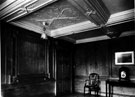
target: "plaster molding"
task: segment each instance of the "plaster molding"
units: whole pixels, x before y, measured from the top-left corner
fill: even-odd
[[[89,38],[84,39],[76,40],[76,44],[84,43],[97,41],[111,39],[106,35],[102,35],[104,36],[101,36]]]
[[[106,35],[102,35],[104,36],[101,36],[89,38],[84,39],[76,40],[76,44],[84,43],[89,42],[91,42],[103,40],[112,39],[110,38]],[[135,35],[135,31],[125,31],[127,32],[123,32],[120,36],[121,37],[123,37],[131,35]]]
[[[54,37],[59,37],[72,34],[78,33],[82,32],[87,31],[88,27],[89,29],[93,29],[97,26],[95,24],[90,22],[91,21],[86,21],[72,25],[60,28],[56,29],[51,31],[51,36]]]
[[[26,0],[21,0],[23,1],[18,0],[16,1],[15,2],[10,4],[6,7],[0,12],[0,16],[1,18],[4,17],[4,16],[9,14],[14,11],[18,8],[25,4],[25,3],[29,3],[27,2],[31,0],[25,1]]]
[[[55,29],[57,30],[52,30],[51,32],[51,36],[54,37],[58,37],[72,34],[77,33],[85,33],[85,31],[88,31],[100,28],[101,27],[97,26],[91,22],[90,21],[86,21],[84,22],[83,22],[76,24],[61,28]],[[116,13],[111,15],[107,23],[106,22],[106,26],[116,25],[116,24],[124,22],[131,20],[133,20],[135,17],[134,18],[135,12],[134,14],[134,9],[129,9],[131,10],[127,10],[122,12]]]
[[[14,1],[12,0],[12,2],[8,2],[10,1],[8,0],[7,1],[2,4],[1,3],[2,7],[0,7],[1,12],[0,13],[0,19],[4,19],[10,17],[10,19],[6,21],[8,21],[8,22],[14,19],[16,19],[20,17],[24,16],[37,10],[43,7],[48,5],[49,4],[54,2],[58,0],[14,0]],[[21,14],[23,13],[19,14],[13,15],[14,14],[19,11],[21,11],[19,12],[25,11],[25,14]]]
[[[33,24],[26,21],[17,21],[15,22],[11,22],[11,24],[12,24],[19,27],[32,31],[33,31],[40,34],[43,33],[43,28]]]
[[[52,37],[56,38],[59,37],[73,34],[80,33],[85,33],[85,31],[88,31],[100,28],[101,27],[98,27],[93,23],[89,21],[86,21],[76,24],[61,28],[53,30],[50,31],[49,36]],[[109,20],[108,21],[106,25],[108,26],[115,25],[119,23],[128,21],[129,20],[133,20],[134,18],[134,9],[130,9],[132,10],[127,10],[119,13],[113,14],[111,15]],[[40,27],[31,23],[27,22],[29,21],[22,21],[24,20],[20,21],[10,22],[13,24],[23,28],[26,29],[33,31],[37,33],[41,33],[39,34],[43,33],[43,31],[42,27]],[[101,40],[110,39],[105,35],[103,36],[102,36],[91,38],[79,40],[76,41],[76,43],[80,43],[89,42]]]
[[[17,1],[18,0],[6,0],[5,2],[1,4],[0,9],[1,10],[5,8],[11,4]]]
[[[119,24],[126,21],[133,20],[135,17],[134,18],[135,12],[134,14],[135,9],[132,9],[128,10],[117,13],[111,15],[106,25],[109,26]]]

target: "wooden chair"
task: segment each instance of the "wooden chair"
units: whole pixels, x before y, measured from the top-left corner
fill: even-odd
[[[84,97],[85,95],[85,90],[87,87],[91,96],[91,91],[94,91],[95,92],[95,96],[98,96],[98,94],[100,90],[100,84],[99,75],[96,73],[92,73],[89,75],[89,79],[85,80],[84,91]]]

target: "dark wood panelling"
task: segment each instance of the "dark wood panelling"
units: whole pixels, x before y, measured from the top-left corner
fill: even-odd
[[[4,28],[4,25],[1,21],[0,23],[1,23],[0,27],[1,25],[1,32],[0,30],[1,34],[1,46],[2,44],[1,49],[1,82],[3,85],[6,81],[5,74],[6,76],[5,69],[5,52],[4,54],[5,45],[4,40],[5,42],[4,33],[5,35],[5,30],[2,30],[2,27]],[[2,25],[3,25],[3,26],[2,26]]]
[[[2,48],[3,52],[2,56],[5,58],[3,58],[2,69],[2,92],[5,96],[3,97],[7,97],[10,95],[14,97],[26,97],[45,94],[48,97],[53,94],[54,97],[56,90],[55,92],[56,85],[57,87],[57,95],[67,94],[72,92],[72,84],[73,86],[72,80],[73,76],[72,73],[72,69],[73,53],[72,55],[73,48],[73,44],[65,41],[54,39],[48,37],[48,40],[44,40],[40,38],[40,34],[34,33],[30,31],[26,30],[7,24],[5,24],[3,30],[5,32],[2,39],[5,41],[3,41],[4,47]],[[10,27],[7,30],[6,27]]]
[[[75,62],[76,63],[75,68],[75,82],[74,80],[75,86],[75,92],[83,92],[83,90],[84,84],[86,79],[88,79],[88,76],[89,74],[94,72],[99,74],[100,76],[100,80],[106,80],[109,76],[110,72],[109,71],[110,64],[109,59],[110,61],[109,52],[109,47],[108,49],[109,43],[106,41],[100,41],[102,42],[97,42],[81,44],[76,45],[76,49]]]
[[[1,52],[1,46],[2,48],[1,43],[2,43],[1,40],[2,40],[1,37],[1,26],[2,28],[1,23],[0,21],[0,67],[1,65],[1,55],[2,57]],[[0,79],[3,81],[3,78]]]
[[[107,51],[108,53],[108,43],[106,42],[96,42],[98,43],[83,44],[77,45],[76,56],[76,75],[84,76],[88,76],[90,73],[95,72],[100,74],[100,76],[108,76],[108,61],[109,59]]]
[[[45,63],[46,59],[45,61],[45,56],[48,56],[46,55],[45,54],[45,50],[46,52],[45,46],[47,45],[45,45],[47,42],[39,38],[35,38],[35,37],[33,38],[32,34],[30,37],[28,34],[22,33],[20,35],[19,33],[18,44],[18,66],[19,64],[18,68],[19,66],[18,70],[19,69],[18,73],[19,75],[24,74],[34,74],[47,73],[46,70],[46,66],[47,64]]]
[[[2,28],[2,31],[1,29],[2,33],[2,64],[1,66],[2,70],[1,75],[2,73],[2,84],[9,83],[10,83],[11,77],[12,76],[9,76],[14,74],[13,70],[16,69],[12,67],[15,65],[15,59],[12,57],[14,57],[14,53],[15,51],[13,45],[14,47],[14,42],[13,42],[15,38],[14,37],[14,33],[15,35],[16,31],[10,29],[9,26],[8,26],[4,23],[2,21],[2,26],[1,24]]]
[[[58,47],[56,47],[57,53],[57,93],[58,95],[62,95],[72,93],[72,58],[73,58],[72,54],[73,48],[73,44],[71,44],[67,42],[61,41],[61,42],[59,41],[56,46]]]
[[[54,71],[49,72],[49,68],[50,69],[54,68],[52,64],[49,67],[49,56],[46,56],[51,52],[47,52],[49,51],[49,42],[40,38],[40,34],[34,33],[30,31],[19,28],[6,23],[3,23],[2,28],[2,58],[2,76],[2,91],[3,97],[13,97],[29,97],[37,95],[37,97],[40,95],[44,94],[49,96],[52,95],[51,97],[54,97],[55,93],[55,81],[53,76],[51,77],[49,77],[49,73],[54,73]]]
[[[16,26],[6,25],[10,29],[6,29],[5,32],[6,33],[5,36],[6,37],[5,42],[5,50],[4,48],[5,56],[5,63],[6,65],[5,70],[7,76],[7,80],[6,84],[9,80],[9,82],[14,83],[20,81],[21,83],[20,79],[18,79],[22,77],[19,76],[23,76],[23,79],[29,79],[33,79],[34,76],[36,80],[37,79],[40,79],[39,77],[37,78],[36,77],[37,74],[41,74],[41,76],[44,75],[44,77],[42,77],[42,81],[46,75],[47,78],[50,70],[46,70],[49,68],[49,60],[48,56],[49,53],[47,52],[49,48],[47,48],[47,46],[49,47],[48,42],[40,38],[40,34],[34,33],[30,31],[15,27]],[[32,74],[32,78],[31,78],[30,74],[31,76]],[[31,82],[33,81],[35,80],[31,80]],[[23,80],[26,81],[28,80]],[[28,74],[28,78],[27,76]],[[34,75],[35,73],[35,76]],[[24,77],[25,76],[27,77]]]
[[[115,52],[128,51],[134,51],[135,53],[135,36],[126,36],[128,37],[123,37],[109,40],[105,40],[103,41],[90,43],[78,44],[76,46],[75,65],[75,92],[83,92],[84,82],[85,79],[88,79],[88,75],[93,72],[95,72],[99,74],[100,76],[100,80],[104,81],[110,77],[113,77],[118,78],[119,72],[119,68],[123,66],[123,65],[119,66],[116,66],[114,62],[115,62],[114,56]],[[134,78],[135,74],[135,71],[134,73],[135,66],[133,65],[129,66],[129,65],[124,66],[125,67],[128,67],[130,71],[130,78]]]

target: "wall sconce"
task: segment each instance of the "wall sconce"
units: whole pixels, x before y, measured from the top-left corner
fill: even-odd
[[[47,35],[44,33],[42,33],[41,36],[42,39],[47,39]]]

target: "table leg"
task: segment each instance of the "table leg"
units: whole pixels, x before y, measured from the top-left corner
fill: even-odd
[[[106,97],[107,97],[107,81],[106,83]]]
[[[111,97],[113,97],[113,84],[112,86],[111,89],[112,87],[111,92]]]
[[[109,97],[112,97],[110,96],[111,94],[111,87],[109,83]]]

